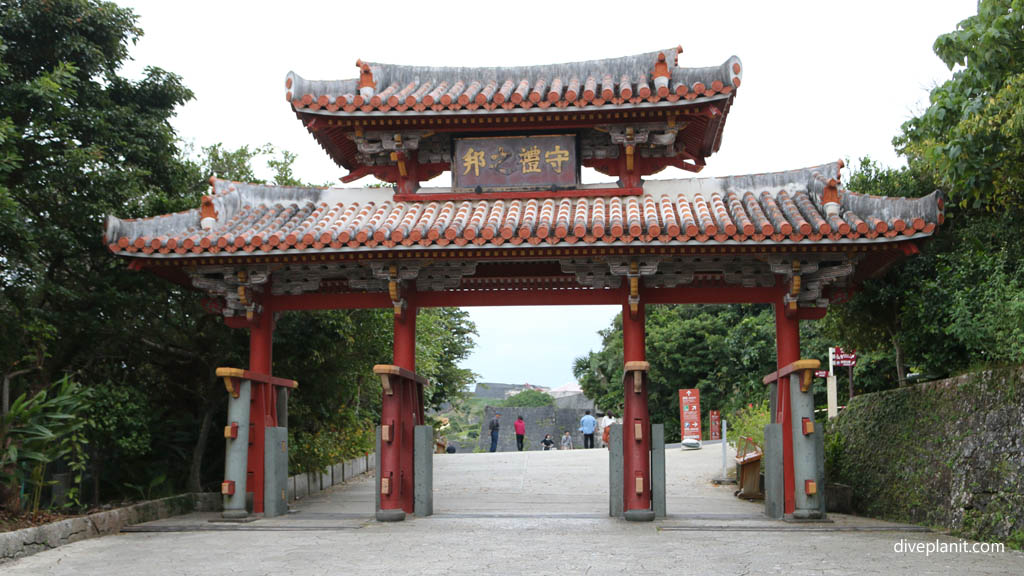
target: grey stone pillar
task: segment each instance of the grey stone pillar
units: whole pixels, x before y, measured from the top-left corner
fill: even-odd
[[[248,452],[250,421],[251,382],[247,380],[238,380],[238,399],[229,394],[227,425],[229,429],[237,423],[237,433],[234,438],[226,437],[225,472],[225,483],[234,482],[234,494],[223,494],[223,508],[222,517],[230,519],[246,518],[248,514],[246,504]]]
[[[433,481],[432,466],[434,441],[432,425],[419,425],[414,427],[414,512],[416,516],[429,516],[433,514]]]
[[[288,401],[290,394],[289,388],[285,387],[277,387],[276,394],[277,394],[276,403],[278,427],[287,429],[288,425]]]
[[[379,476],[381,468],[381,447],[382,441],[381,426],[377,425],[376,428],[375,461],[375,472],[374,476],[375,490],[375,513],[380,513],[381,509],[381,480]]]
[[[288,513],[287,484],[288,458],[287,427],[266,427],[265,431],[264,484],[264,517],[273,517]]]
[[[800,386],[802,372],[792,374],[789,378],[791,409],[791,421],[793,445],[794,508],[793,517],[798,519],[821,518],[822,505],[820,501],[824,498],[824,479],[818,476],[818,434],[814,419],[814,404],[812,391],[802,392]],[[803,425],[803,418],[808,418],[813,431],[809,434],[804,434]],[[805,488],[808,481],[815,483],[815,494],[809,494]]]
[[[666,492],[666,466],[665,443],[664,424],[651,424],[651,472],[652,504],[656,518],[663,518],[667,515]]]
[[[784,514],[784,486],[783,467],[782,434],[781,423],[771,423],[766,426],[764,432],[764,439],[765,484],[764,497],[765,515],[770,518],[777,519],[782,518]]]
[[[614,517],[622,517],[624,508],[623,493],[623,468],[622,425],[614,424],[610,426],[609,443],[609,516]]]

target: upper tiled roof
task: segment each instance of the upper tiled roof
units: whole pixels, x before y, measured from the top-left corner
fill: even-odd
[[[296,110],[338,113],[468,110],[510,110],[514,109],[619,106],[647,102],[718,99],[729,95],[740,85],[742,66],[735,55],[718,66],[699,68],[682,68],[676,63],[682,47],[675,48],[620,58],[540,66],[479,68],[405,66],[357,61],[361,77],[345,80],[321,81],[307,80],[292,71],[286,77],[286,97]]]
[[[213,196],[202,209],[138,220],[108,219],[105,237],[112,251],[160,258],[218,253],[297,253],[449,247],[580,244],[585,245],[617,245],[634,243],[665,245],[878,242],[929,235],[943,219],[942,198],[936,193],[917,199],[868,196],[834,188],[840,165],[834,163],[787,172],[719,178],[647,181],[641,195],[622,195],[594,190],[594,196],[496,199],[485,194],[471,200],[432,201],[428,189],[420,193],[418,201],[395,201],[390,189],[295,188],[212,180]],[[215,218],[207,221],[209,228],[203,229],[200,218]]]

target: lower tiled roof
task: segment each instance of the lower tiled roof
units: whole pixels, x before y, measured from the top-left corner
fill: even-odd
[[[104,238],[112,251],[140,256],[167,257],[225,253],[294,253],[446,247],[644,244],[648,245],[878,242],[929,235],[943,220],[942,198],[937,192],[918,199],[867,196],[840,189],[838,211],[826,211],[827,189],[834,194],[839,165],[834,163],[787,172],[718,178],[646,181],[641,195],[617,195],[606,190],[583,190],[580,197],[513,198],[489,199],[485,193],[468,200],[432,201],[430,191],[421,191],[419,201],[395,201],[391,189],[294,188],[213,180],[212,205],[217,217],[208,230],[202,227],[200,209],[133,221],[109,217]]]

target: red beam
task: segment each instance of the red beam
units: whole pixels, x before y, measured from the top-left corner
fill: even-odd
[[[692,286],[679,286],[672,288],[650,288],[643,291],[643,302],[647,304],[710,304],[773,303],[777,301],[780,296],[780,288],[774,287],[747,287],[719,284]]]
[[[279,295],[268,297],[264,303],[265,307],[275,311],[299,311],[347,309],[392,308],[393,305],[387,293],[318,293],[314,294],[290,295]]]
[[[416,202],[435,201],[439,202],[469,200],[494,200],[564,198],[628,196],[637,196],[642,195],[643,189],[639,187],[611,187],[607,188],[528,191],[488,192],[425,193],[395,194],[393,199],[397,202]]]
[[[416,307],[531,306],[549,305],[556,306],[587,305],[621,305],[626,293],[621,289],[541,289],[422,292],[416,295]],[[780,288],[748,287],[712,284],[695,286],[680,286],[673,288],[652,288],[644,290],[642,301],[646,304],[722,304],[745,303],[775,303],[780,295]],[[274,311],[385,308],[393,307],[387,293],[332,293],[325,294],[281,295],[268,298],[264,306]]]
[[[624,298],[622,290],[497,290],[491,291],[444,292],[421,292],[417,294],[417,305],[423,307],[438,307],[509,306],[572,305],[609,305],[620,304]]]

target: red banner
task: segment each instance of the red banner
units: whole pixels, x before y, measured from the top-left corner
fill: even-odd
[[[709,413],[709,423],[710,427],[709,436],[711,440],[721,440],[721,426],[720,411],[716,410],[711,410]]]
[[[685,439],[689,438],[702,439],[699,394],[699,389],[679,389],[680,407],[681,437]]]

